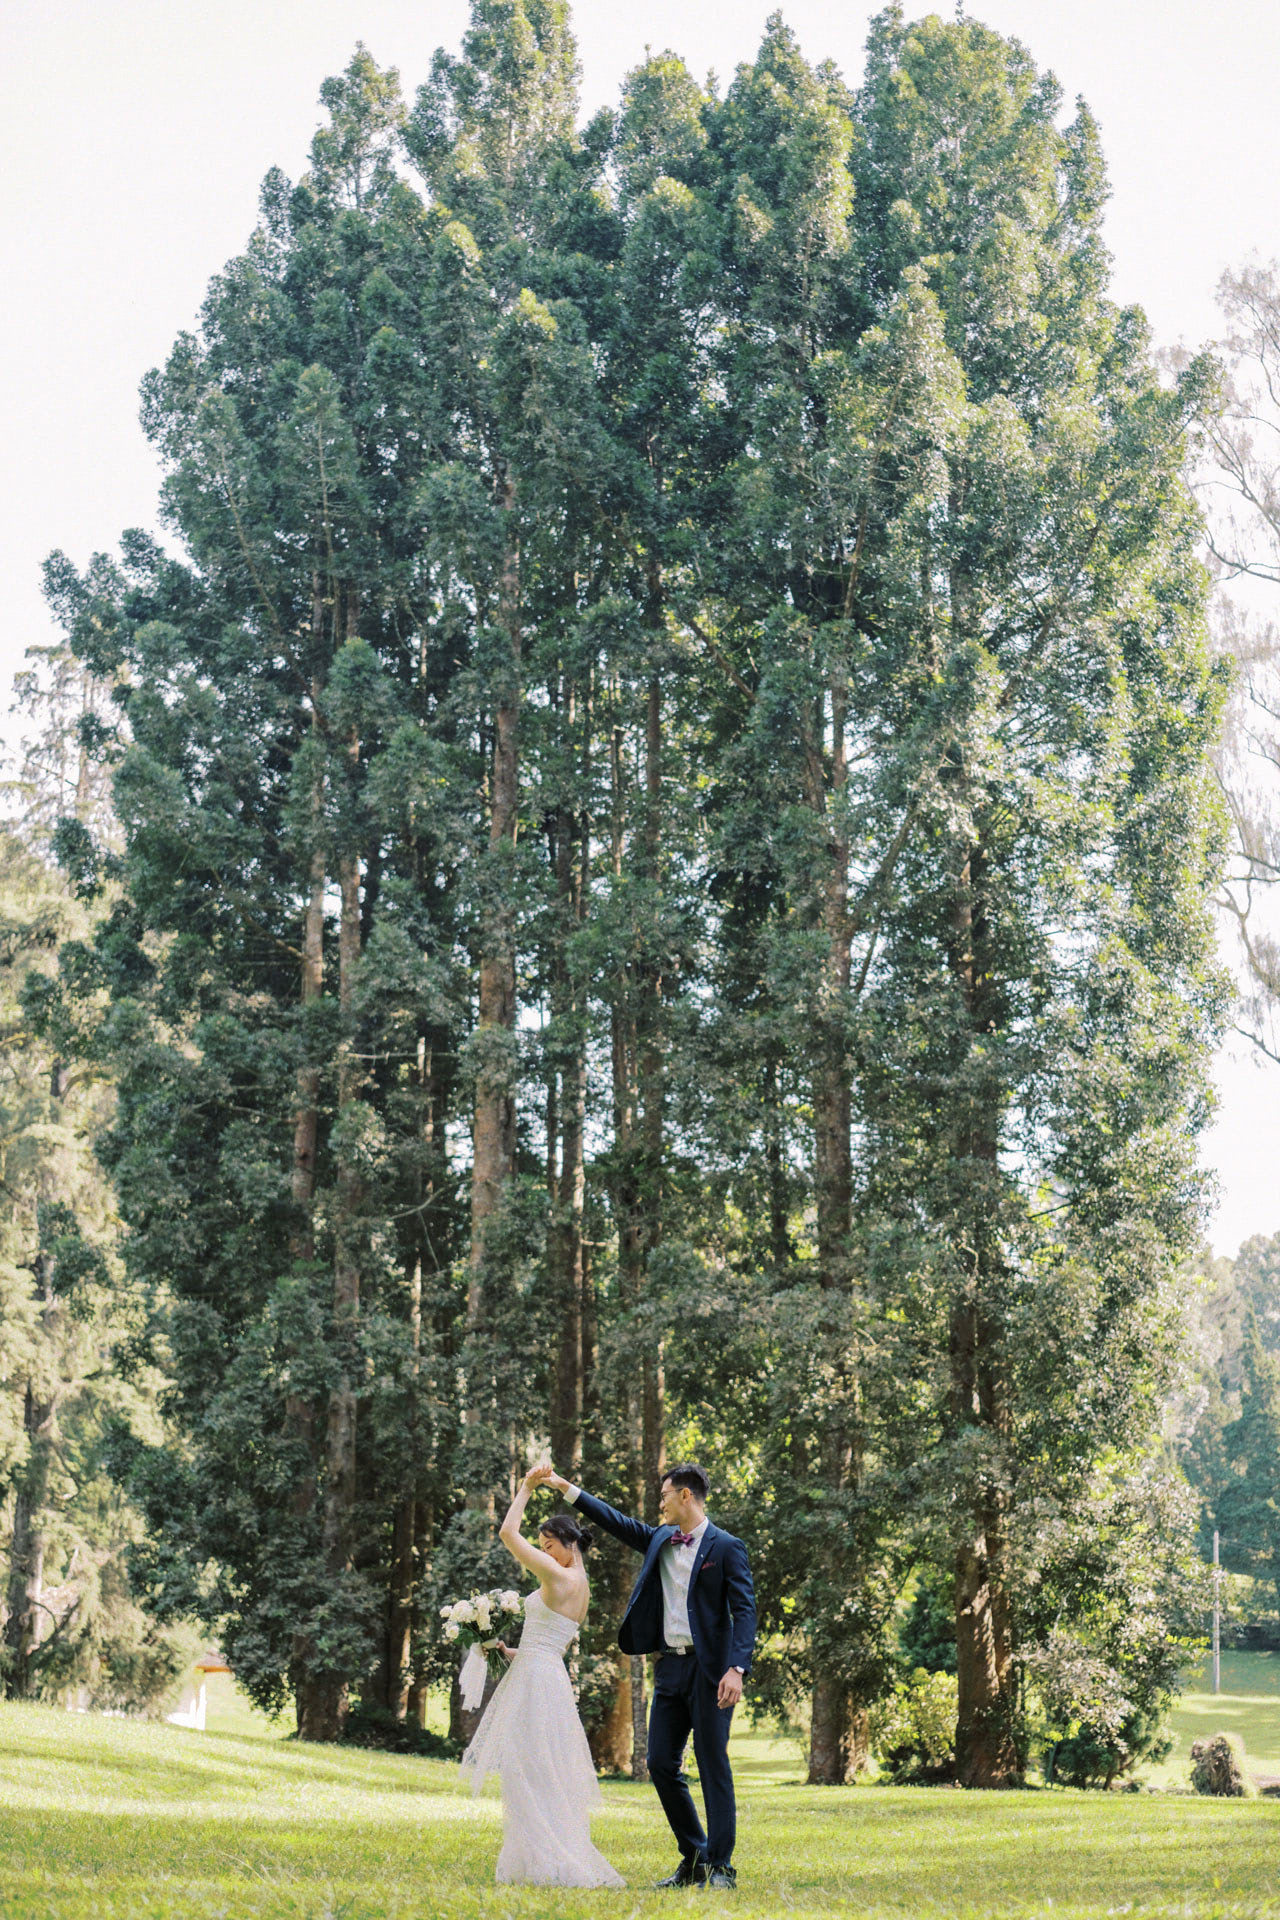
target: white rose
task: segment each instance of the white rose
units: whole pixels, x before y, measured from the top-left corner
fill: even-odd
[[[521,1596],[514,1590],[508,1590],[501,1595],[501,1605],[507,1612],[518,1613],[521,1607]]]
[[[453,1614],[453,1604],[447,1604],[439,1609],[441,1619],[450,1620]]]
[[[451,1623],[445,1627],[445,1638],[450,1641],[455,1641],[458,1639],[460,1630],[457,1625]]]
[[[477,1624],[481,1630],[487,1632],[491,1625],[491,1608],[487,1597],[481,1597],[475,1604],[475,1615]]]
[[[474,1605],[469,1601],[460,1601],[454,1608],[454,1620],[462,1624],[472,1624],[476,1618]]]

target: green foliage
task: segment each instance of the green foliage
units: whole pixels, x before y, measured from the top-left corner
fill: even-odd
[[[1168,1714],[1194,1652],[1202,1646],[1202,1625],[1211,1596],[1206,1572],[1193,1551],[1194,1503],[1185,1483],[1148,1465],[1145,1471],[1100,1473],[1078,1511],[1060,1525],[1044,1556],[1036,1591],[1026,1602],[1023,1617],[1029,1643],[1025,1667],[1039,1706],[1037,1734],[1048,1778],[1079,1786],[1109,1785],[1169,1753]]]
[[[1274,1490],[1280,1455],[1280,1374],[1277,1370],[1276,1242],[1257,1236],[1244,1244],[1235,1260],[1213,1262],[1202,1283],[1195,1324],[1195,1378],[1183,1406],[1180,1454],[1189,1479],[1202,1496],[1201,1549],[1207,1558],[1214,1529],[1220,1533],[1221,1564],[1231,1572],[1267,1584],[1272,1596],[1257,1595],[1254,1612],[1274,1612],[1277,1602],[1277,1521]]]
[[[891,1687],[904,1650],[937,1672],[963,1634],[956,1762],[962,1779],[1016,1778],[1028,1748],[1027,1677],[1040,1670],[1055,1732],[1129,1759],[1150,1742],[1183,1655],[1191,1516],[1146,1465],[1181,1351],[1182,1282],[1203,1199],[1193,1154],[1224,997],[1208,910],[1223,838],[1210,768],[1224,685],[1208,654],[1185,436],[1206,375],[1160,383],[1141,316],[1106,299],[1102,159],[1087,110],[1063,128],[1056,88],[1022,47],[971,21],[877,19],[860,93],[808,62],[778,15],[722,97],[664,52],[629,75],[618,110],[576,131],[576,55],[563,0],[475,0],[460,58],[440,52],[411,109],[364,49],[330,82],[305,178],[267,177],[261,224],[142,396],[181,561],[138,533],[81,572],[54,555],[47,584],[77,660],[113,687],[118,855],[85,825],[58,842],[79,892],[113,891],[27,996],[47,1044],[114,1076],[118,1100],[100,1151],[127,1227],[127,1273],[149,1316],[137,1350],[165,1364],[172,1426],[120,1455],[152,1530],[132,1560],[156,1613],[215,1619],[253,1697],[333,1733],[348,1697],[403,1719],[414,1687],[450,1672],[434,1601],[500,1573],[493,1517],[524,1458],[548,1440],[603,1491],[640,1503],[676,1434],[712,1467],[718,1513],[752,1544],[763,1611],[757,1699],[812,1727],[815,1779],[847,1777],[866,1707]],[[50,1216],[70,1286],[88,1258]],[[920,1566],[916,1601],[899,1644],[900,1595]],[[603,1604],[583,1671],[602,1676]]]
[[[127,1563],[143,1529],[139,1511],[122,1499],[110,1473],[109,1436],[120,1427],[157,1435],[160,1375],[136,1354],[139,1306],[123,1282],[114,1205],[93,1153],[109,1122],[110,1090],[94,1073],[70,1067],[42,1042],[28,1012],[50,981],[60,950],[88,931],[81,890],[70,891],[12,829],[0,837],[0,1012],[7,1068],[0,1108],[4,1177],[0,1222],[0,1558],[6,1566],[0,1682],[11,1697],[71,1698],[120,1711],[156,1712],[169,1702],[194,1650],[189,1629],[161,1627],[135,1603]],[[47,836],[37,788],[25,830],[40,844]]]
[[[871,1712],[870,1745],[884,1776],[898,1784],[934,1784],[954,1779],[957,1690],[954,1675],[917,1668],[908,1678],[895,1684],[892,1694],[881,1700]]]
[[[1280,1467],[1280,1359],[1264,1348],[1256,1321],[1250,1316],[1242,1352],[1241,1407],[1239,1417],[1222,1431],[1222,1450],[1235,1469],[1214,1501],[1214,1517],[1230,1544],[1227,1566],[1272,1580],[1280,1601],[1280,1507],[1276,1500],[1277,1472]]]
[[[898,1651],[901,1666],[906,1672],[954,1673],[956,1662],[955,1628],[952,1580],[940,1571],[926,1566],[918,1571],[909,1605],[899,1628]]]

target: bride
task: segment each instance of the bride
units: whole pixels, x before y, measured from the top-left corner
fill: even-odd
[[[626,1884],[589,1840],[589,1812],[603,1801],[563,1657],[587,1615],[589,1588],[582,1557],[592,1538],[571,1515],[555,1514],[540,1527],[536,1548],[521,1535],[521,1523],[531,1491],[549,1479],[551,1467],[536,1467],[526,1475],[500,1528],[500,1539],[513,1556],[537,1575],[539,1586],[527,1598],[524,1624],[518,1648],[500,1648],[511,1664],[492,1696],[460,1765],[471,1774],[473,1793],[478,1793],[488,1773],[498,1773],[502,1785],[504,1838],[496,1869],[496,1881],[583,1887],[620,1887]]]

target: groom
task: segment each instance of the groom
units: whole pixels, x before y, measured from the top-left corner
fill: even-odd
[[[648,1739],[647,1767],[680,1850],[680,1864],[660,1887],[732,1888],[737,1884],[732,1859],[736,1828],[735,1796],[728,1754],[729,1727],[750,1663],[757,1622],[752,1581],[745,1544],[706,1519],[708,1476],[696,1463],[671,1467],[662,1480],[657,1528],[623,1514],[552,1472],[549,1480],[592,1521],[644,1556],[618,1635],[618,1645],[629,1654],[657,1653]],[[706,1832],[702,1827],[680,1763],[691,1731],[706,1808]]]

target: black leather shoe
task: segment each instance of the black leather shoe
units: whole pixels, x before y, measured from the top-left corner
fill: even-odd
[[[736,1870],[730,1865],[713,1865],[708,1867],[704,1883],[706,1890],[735,1890],[737,1885]]]
[[[698,1857],[682,1856],[679,1866],[674,1873],[655,1884],[655,1890],[666,1890],[705,1886],[707,1879],[707,1867],[705,1861]]]

